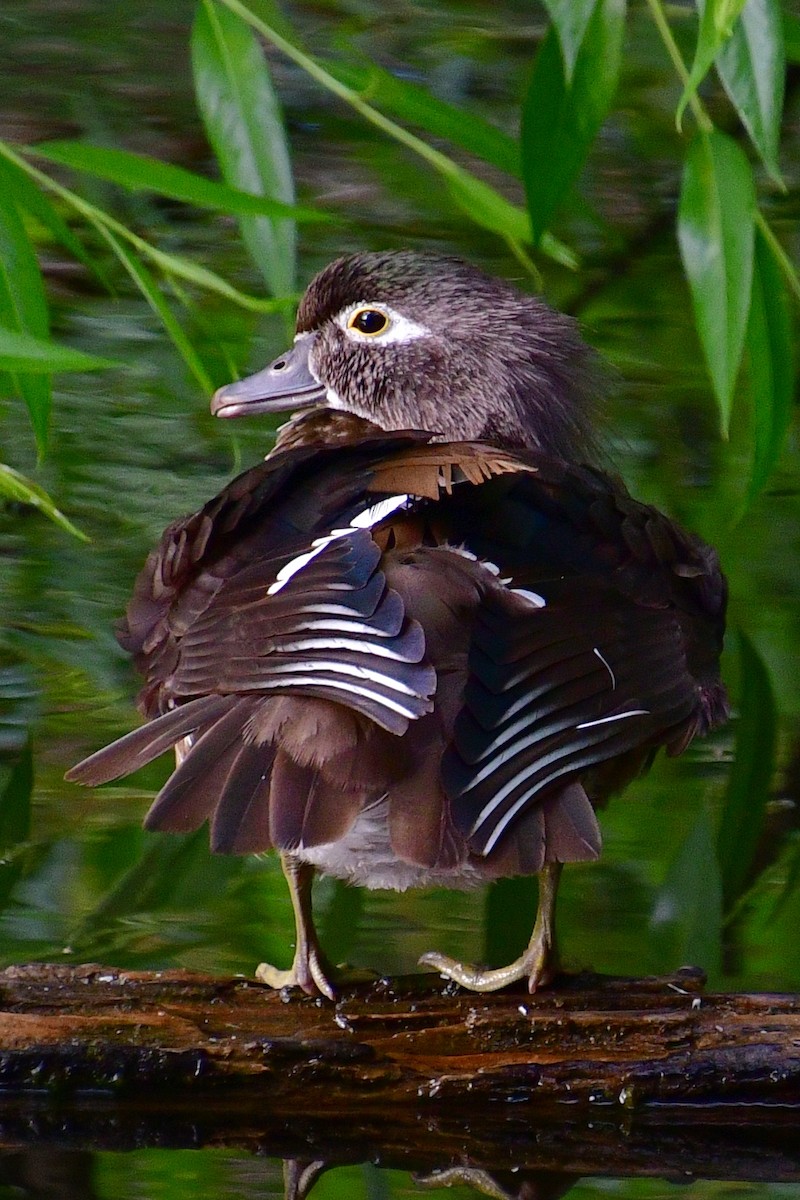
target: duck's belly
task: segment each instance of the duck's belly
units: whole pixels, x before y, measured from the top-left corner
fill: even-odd
[[[399,859],[391,848],[388,827],[388,802],[384,800],[361,812],[345,837],[334,842],[292,851],[298,858],[311,864],[322,873],[370,889],[388,889],[400,891],[418,887],[444,887],[469,890],[485,881],[474,864],[468,860],[450,869],[433,868]]]

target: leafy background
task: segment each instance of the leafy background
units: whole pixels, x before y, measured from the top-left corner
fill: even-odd
[[[560,919],[567,961],[636,975],[698,961],[718,986],[800,989],[800,834],[798,460],[794,411],[800,234],[800,19],[777,0],[669,5],[618,0],[432,4],[210,0],[180,7],[153,0],[131,7],[91,0],[6,0],[0,18],[6,104],[0,118],[0,485],[5,501],[0,518],[0,955],[4,962],[59,958],[249,971],[260,959],[288,962],[289,906],[275,861],[211,858],[202,833],[186,839],[144,836],[138,823],[167,766],[152,767],[128,784],[88,794],[61,782],[65,767],[133,724],[136,680],[110,632],[144,556],[168,520],[198,504],[270,446],[271,428],[262,418],[220,429],[206,411],[212,388],[267,361],[286,345],[299,292],[314,272],[342,251],[408,245],[456,252],[573,312],[612,367],[605,426],[610,455],[636,494],[659,504],[719,546],[731,581],[731,630],[724,664],[736,711],[731,725],[677,761],[664,761],[603,815],[606,850],[601,864],[566,872]],[[364,894],[322,880],[315,898],[331,956],[386,971],[410,970],[426,948],[502,961],[528,936],[535,885],[515,880],[478,894]],[[95,1165],[103,1194],[123,1194],[126,1184],[110,1162]]]

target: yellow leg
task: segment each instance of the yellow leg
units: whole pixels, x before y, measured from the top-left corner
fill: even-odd
[[[260,964],[256,970],[256,979],[274,988],[299,987],[309,995],[323,995],[335,1001],[335,992],[328,978],[329,967],[319,944],[313,921],[311,895],[311,889],[314,873],[313,867],[289,853],[281,853],[281,864],[288,885],[294,913],[296,930],[296,946],[293,964],[289,970],[281,970],[267,963]]]
[[[481,968],[475,965],[459,962],[435,951],[424,954],[419,960],[420,964],[434,968],[442,975],[458,983],[466,989],[478,992],[493,991],[527,977],[529,991],[533,992],[552,981],[559,972],[558,959],[555,941],[555,908],[562,863],[550,863],[539,874],[539,897],[537,915],[529,943],[523,954],[508,966],[495,969]]]

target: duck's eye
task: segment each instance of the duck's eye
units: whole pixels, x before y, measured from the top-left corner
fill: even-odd
[[[375,308],[365,307],[355,310],[348,319],[347,328],[353,329],[366,336],[373,337],[382,333],[389,327],[390,321],[385,312]]]

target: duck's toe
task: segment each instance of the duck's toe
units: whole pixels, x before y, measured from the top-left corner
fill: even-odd
[[[531,993],[551,983],[560,972],[558,957],[551,940],[544,937],[534,937],[522,955],[506,966],[498,968],[488,968],[461,962],[435,951],[425,953],[419,960],[420,965],[431,967],[444,977],[457,983],[466,989],[477,992],[488,992],[497,990],[525,978],[528,980],[528,989]]]
[[[323,996],[332,1001],[336,1000],[336,992],[328,976],[329,969],[317,949],[311,949],[305,956],[296,955],[291,968],[285,971],[267,963],[261,963],[256,969],[255,975],[257,980],[273,988],[298,987],[311,996]]]

